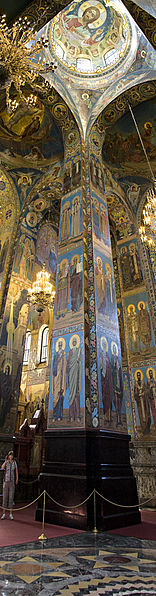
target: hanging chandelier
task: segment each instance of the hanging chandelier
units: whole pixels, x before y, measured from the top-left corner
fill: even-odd
[[[31,26],[30,22],[26,16],[22,20],[21,16],[9,29],[6,22],[6,14],[0,18],[0,90],[5,90],[6,98],[6,106],[9,114],[16,110],[20,102],[23,102],[30,106],[35,104],[37,97],[32,91],[30,95],[25,93],[25,86],[29,85],[34,92],[35,88],[42,92],[47,91],[52,86],[49,82],[44,80],[45,73],[54,72],[56,66],[55,62],[46,62],[43,52],[48,45],[48,40],[42,36],[36,41],[37,32],[35,29],[36,24]],[[13,91],[16,91],[16,96],[11,97]]]
[[[151,189],[148,190],[147,195],[147,201],[144,208],[143,213],[143,225],[139,227],[139,232],[142,242],[143,242],[148,246],[154,249],[156,249],[156,181],[155,184],[155,190]]]
[[[142,241],[147,248],[151,248],[156,250],[156,180],[153,173],[142,138],[135,118],[132,109],[129,104],[129,109],[137,131],[146,159],[150,172],[152,180],[153,187],[149,188],[147,192],[146,201],[142,214],[142,224],[139,228],[139,234]]]
[[[45,269],[45,263],[44,263],[41,271],[38,272],[36,276],[36,280],[33,282],[32,287],[28,289],[28,302],[33,305],[36,306],[36,311],[41,312],[48,306],[53,309],[54,303],[55,293],[55,289],[51,282],[49,281],[50,275]]]

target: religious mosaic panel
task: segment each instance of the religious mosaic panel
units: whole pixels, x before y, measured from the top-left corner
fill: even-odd
[[[133,369],[134,396],[135,402],[136,415],[137,427],[139,437],[145,440],[156,438],[156,365],[143,366]]]
[[[123,381],[120,344],[118,317],[116,299],[114,274],[112,256],[110,242],[110,235],[107,210],[107,205],[104,200],[98,198],[92,191],[93,234],[94,275],[95,279],[96,328],[97,340],[98,385],[99,393],[100,421],[100,428],[108,428],[115,431],[120,430],[122,432],[126,432],[126,420],[125,405],[123,395]]]
[[[27,234],[23,228],[20,235],[15,256],[13,270],[17,277],[28,282],[28,283],[32,280],[33,267],[35,256],[35,243],[32,237]]]
[[[146,292],[142,291],[129,296],[124,298],[128,332],[129,346],[131,357],[137,355],[138,359],[144,356],[154,355],[156,351],[155,348],[155,344],[153,332],[153,328],[148,304],[147,296]]]
[[[127,426],[128,432],[132,439],[135,437],[137,429],[136,428],[136,424],[134,416],[134,411],[132,405],[132,400],[130,382],[129,373],[127,369],[126,372],[124,370],[123,374],[123,378],[124,398],[125,402],[126,414]]]
[[[0,194],[1,198],[0,215],[0,296],[2,295],[3,285],[5,275],[3,275],[7,273],[7,262],[13,237],[13,232],[15,226],[16,229],[16,224],[18,219],[19,211],[19,203],[17,195],[15,195],[15,190],[14,186],[11,181],[5,174],[1,169],[0,174]]]
[[[84,396],[85,392],[84,383],[84,339],[83,334],[84,320],[83,257],[82,218],[82,194],[79,190],[73,192],[62,199],[61,207],[56,282],[56,290],[54,310],[53,335],[52,346],[50,392],[49,411],[49,420],[48,425],[52,426],[56,424],[62,426],[84,426],[84,406],[85,400]]]
[[[136,239],[131,239],[131,242],[126,242],[119,247],[120,257],[120,262],[122,278],[123,290],[127,290],[127,289],[142,285],[143,283],[143,276],[141,264]]]
[[[92,195],[92,212],[93,220],[92,218],[93,224],[93,236],[94,246],[104,253],[109,255],[109,259],[111,255],[111,248],[109,226],[107,207],[106,203],[96,195]]]
[[[96,189],[103,194],[105,189],[104,184],[104,176],[103,169],[101,166],[101,164],[97,158],[93,155],[91,155],[90,160],[90,170],[91,182],[94,188]],[[98,140],[98,134],[96,130],[93,134],[94,134],[94,144],[98,144],[98,141],[99,143],[99,149],[101,146],[101,136],[99,141]]]
[[[0,156],[7,162],[12,165],[25,166],[25,168],[33,167],[31,164],[40,166],[51,165],[54,155],[63,156],[63,150],[62,133],[54,119],[51,115],[51,107],[49,101],[49,106],[45,105],[37,95],[36,97],[36,101],[28,111],[27,103],[20,104],[20,108],[15,110],[14,113],[8,113],[5,104],[5,95],[1,99],[0,122]],[[11,144],[6,142],[11,139]]]
[[[83,0],[77,3],[74,3],[66,8],[54,18],[48,29],[49,41],[49,48],[52,55],[55,55],[64,70],[70,69],[75,76],[89,76],[102,75],[109,71],[116,72],[116,76],[122,64],[123,69],[125,62],[131,65],[133,58],[133,52],[130,53],[132,30],[134,41],[134,49],[136,44],[135,28],[131,19],[122,3],[119,0],[114,7],[113,1],[101,3],[97,0],[85,1]]]
[[[112,220],[115,226],[116,236],[118,241],[124,238],[126,239],[135,232],[135,227],[127,207],[126,206],[121,199],[123,195],[122,192],[123,192],[119,184],[117,184],[118,195],[113,191],[106,194],[109,216]]]
[[[112,336],[108,334],[108,330],[103,334],[101,336],[102,330],[97,325],[97,332],[99,341],[98,344],[98,364],[99,386],[100,423],[100,427],[115,431],[120,430],[120,432],[126,432],[127,428],[126,420],[125,405],[123,397],[123,380],[120,347],[120,342],[112,340]]]
[[[45,264],[46,271],[50,273],[53,280],[55,280],[56,275],[57,259],[58,237],[58,231],[52,226],[50,222],[47,222],[42,224],[38,232],[36,246],[35,260],[34,269],[34,275],[36,271],[42,268],[43,264]]]
[[[149,169],[132,117],[128,110],[117,122],[113,124],[113,128],[107,131],[103,148],[103,157],[106,164],[110,166],[112,171],[118,175],[118,177],[125,175],[125,174],[133,176],[133,184],[135,184],[135,175],[149,176]],[[147,153],[153,169],[155,168],[156,158],[155,135],[155,127],[156,109],[155,98],[142,103],[134,108],[134,113],[141,135]],[[135,202],[137,199],[137,194],[139,191],[139,186],[136,180],[137,187],[129,188],[130,200]],[[134,192],[134,196],[135,197],[130,193]]]
[[[29,311],[27,325],[27,330],[25,340],[24,354],[22,371],[18,407],[18,413],[16,427],[16,431],[22,432],[22,426],[26,419],[29,426],[36,410],[40,410],[44,406],[44,414],[46,420],[48,407],[49,385],[51,346],[52,327],[53,317],[53,310],[47,306],[42,310],[37,310],[35,305],[29,304]],[[53,227],[49,221],[45,221],[39,228],[37,235],[33,276],[34,280],[36,277],[36,273],[41,270],[44,262],[46,270],[51,274],[51,281],[55,285],[57,254],[57,240],[58,232]],[[45,203],[44,199],[35,199],[33,206],[34,211],[31,210],[31,213],[42,213],[45,207]]]
[[[67,255],[67,257],[61,256],[58,257],[58,269],[56,283],[56,294],[54,314],[54,325],[55,329],[59,329],[79,323],[83,320],[83,252],[82,248],[79,248],[75,251],[70,251]]]
[[[0,393],[1,397],[0,410],[0,427],[3,432],[7,433],[11,432],[15,429],[16,413],[21,373],[23,355],[24,341],[28,315],[27,291],[24,287],[24,284],[16,280],[12,274],[4,315],[0,343]]]
[[[121,302],[117,302],[117,306],[118,322],[119,327],[120,341],[121,349],[122,359],[126,358],[125,357],[126,348],[125,341],[124,321],[123,318],[123,311]]]
[[[96,284],[96,314],[98,323],[105,323],[106,327],[118,328],[117,315],[116,299],[115,288],[114,276],[113,271],[113,267],[111,259],[101,253],[101,255],[95,248],[94,253],[95,276]]]
[[[81,184],[81,159],[79,153],[76,155],[72,156],[71,155],[69,160],[67,160],[65,166],[64,170],[63,185],[64,193],[68,193],[69,192],[73,189],[80,186]],[[66,140],[67,147],[70,146],[68,140],[72,135],[77,135],[76,140],[79,141],[79,136],[77,130],[73,130],[75,131],[70,131]]]
[[[53,339],[52,352],[52,358],[50,382],[49,408],[48,423],[48,428],[54,427],[59,425],[61,427],[80,427],[84,425],[84,341],[83,332],[81,331],[75,333],[68,333]]]
[[[73,239],[72,242],[74,243],[75,237],[77,242],[78,237],[82,236],[82,210],[81,193],[77,192],[62,201],[61,212],[61,222],[59,235],[59,239],[64,245],[69,238]]]

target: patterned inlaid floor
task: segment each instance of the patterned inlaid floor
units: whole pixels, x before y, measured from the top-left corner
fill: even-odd
[[[0,596],[41,596],[62,595],[66,596],[87,595],[125,596],[156,595],[156,542],[116,536],[112,536],[105,532],[96,534],[88,532],[50,540],[41,545],[40,541],[23,545],[3,548],[0,552]]]

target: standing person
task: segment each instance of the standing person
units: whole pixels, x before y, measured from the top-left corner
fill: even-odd
[[[13,520],[12,510],[13,504],[15,487],[15,483],[18,484],[18,470],[16,461],[14,460],[13,451],[9,451],[8,456],[5,457],[5,460],[0,469],[5,471],[5,476],[3,484],[3,513],[1,519],[5,519],[5,510],[8,506],[10,509],[10,514],[9,516],[10,520]]]

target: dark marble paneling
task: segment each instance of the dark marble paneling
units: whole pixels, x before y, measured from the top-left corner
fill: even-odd
[[[140,514],[138,508],[134,509],[130,507],[138,503],[136,485],[129,459],[129,436],[105,431],[65,430],[46,430],[46,448],[45,461],[40,478],[40,489],[45,490],[57,503],[46,497],[46,513],[45,518],[47,522],[69,526],[81,529],[91,529],[95,526],[99,529],[109,529],[129,525],[140,522]],[[42,520],[42,507],[39,502],[36,514],[38,520]],[[97,495],[85,501],[95,488],[106,500]],[[124,507],[118,507],[109,501],[124,505]]]

